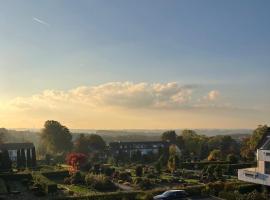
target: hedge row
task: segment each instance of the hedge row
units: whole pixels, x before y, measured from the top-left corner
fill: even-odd
[[[5,180],[20,181],[24,179],[32,179],[32,177],[30,173],[1,173],[0,175],[0,179],[1,178]]]
[[[125,199],[132,200],[136,200],[138,195],[142,195],[144,193],[137,191],[133,191],[135,192],[115,192],[100,194],[94,194],[90,196],[74,197],[57,198],[57,200],[62,200],[66,199],[75,200],[120,200]]]
[[[66,170],[61,170],[63,171],[58,171],[46,172],[42,172],[42,175],[50,179],[63,179],[67,177],[69,177],[69,172]]]
[[[220,165],[224,167],[229,167],[233,169],[239,169],[251,167],[257,164],[253,162],[251,163],[244,163],[232,164],[228,162],[224,161],[214,161],[208,162],[208,161],[206,162],[192,162],[194,163],[185,162],[181,164],[181,167],[185,169],[194,170],[201,170],[205,167],[209,165]]]
[[[50,180],[46,177],[40,173],[38,172],[33,172],[32,175],[34,182],[41,185],[42,189],[47,193],[53,193],[57,191],[57,184],[54,182]]]

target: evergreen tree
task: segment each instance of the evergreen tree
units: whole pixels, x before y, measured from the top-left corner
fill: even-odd
[[[26,162],[25,151],[26,150],[22,149],[20,151],[21,156],[20,154],[21,160],[21,167],[24,168],[26,167]]]
[[[32,166],[32,161],[29,147],[26,152],[26,164],[27,168],[31,168]]]
[[[22,167],[21,156],[20,150],[17,150],[17,167],[18,169]]]
[[[32,153],[32,167],[35,168],[36,166],[36,156],[35,147],[34,147],[31,149]]]
[[[8,171],[12,169],[12,161],[11,161],[7,150],[4,150],[2,155],[3,169],[3,170]]]

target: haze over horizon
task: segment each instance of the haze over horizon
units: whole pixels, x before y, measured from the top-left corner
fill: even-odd
[[[71,129],[179,129],[183,128],[238,129],[246,128],[255,129],[257,125],[269,123],[270,107],[269,77],[270,73],[270,2],[265,0],[259,1],[246,0],[232,1],[198,1],[188,0],[167,2],[160,0],[139,1],[123,0],[108,1],[102,0],[52,1],[26,1],[14,0],[3,3],[0,8],[0,127],[13,128],[41,128],[46,120],[57,120]]]

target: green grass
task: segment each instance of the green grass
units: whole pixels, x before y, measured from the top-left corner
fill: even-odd
[[[80,196],[84,196],[88,195],[99,194],[99,192],[94,191],[90,189],[85,186],[73,185],[69,185],[59,184],[59,186],[67,189],[75,193]]]

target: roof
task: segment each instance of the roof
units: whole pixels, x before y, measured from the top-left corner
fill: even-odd
[[[270,128],[268,128],[266,132],[264,134],[261,139],[258,143],[256,147],[256,149],[261,149],[261,148],[265,149],[267,145],[265,145],[269,143],[270,135]]]
[[[22,149],[33,148],[34,146],[34,144],[32,143],[2,143],[4,144],[0,144],[0,149],[5,150],[13,150]]]

